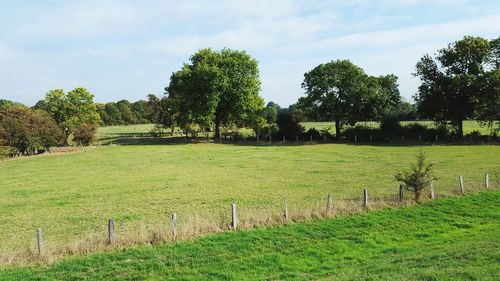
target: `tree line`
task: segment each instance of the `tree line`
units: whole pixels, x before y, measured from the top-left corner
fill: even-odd
[[[171,130],[173,135],[175,128],[180,128],[184,134],[194,136],[200,133],[212,132],[215,138],[221,137],[221,129],[250,128],[258,135],[294,138],[300,135],[318,133],[313,131],[306,132],[300,123],[304,121],[332,121],[335,125],[335,136],[338,141],[359,121],[384,121],[382,127],[389,131],[399,129],[388,121],[427,119],[444,126],[451,126],[453,134],[459,138],[463,137],[463,121],[469,119],[479,120],[482,125],[500,128],[500,38],[489,40],[478,37],[467,36],[449,44],[432,55],[426,54],[416,64],[414,76],[420,79],[421,83],[412,103],[403,100],[398,89],[398,77],[393,74],[371,76],[347,59],[335,60],[321,64],[305,73],[301,85],[305,93],[296,103],[285,109],[270,101],[265,107],[264,101],[260,95],[261,84],[259,76],[258,62],[245,51],[226,49],[218,50],[202,49],[197,52],[177,71],[173,72],[162,96],[149,95],[146,100],[131,102],[124,100],[102,104],[94,103],[94,95],[81,86],[66,93],[60,89],[51,90],[32,109],[12,101],[0,100],[0,145],[13,147],[16,153],[33,153],[40,150],[46,150],[55,145],[67,145],[70,140],[79,144],[88,144],[92,142],[97,126],[153,123]]]

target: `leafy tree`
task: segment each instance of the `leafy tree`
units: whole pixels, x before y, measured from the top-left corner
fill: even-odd
[[[0,99],[0,110],[9,108],[14,107],[27,107],[23,105],[23,104],[4,99]]]
[[[10,107],[0,111],[0,143],[7,145],[13,148],[18,152],[24,154],[31,154],[40,149],[50,150],[51,146],[59,145],[63,141],[63,136],[61,131],[53,119],[45,113],[41,111],[36,111],[23,107]]]
[[[265,108],[264,107],[263,112],[264,118],[265,118],[267,123],[270,124],[276,123],[278,113],[281,108],[279,105],[273,102],[269,102]]]
[[[342,127],[346,124],[354,125],[356,121],[370,119],[379,117],[389,106],[398,103],[400,99],[397,87],[397,77],[392,75],[377,77],[370,77],[360,68],[352,63],[348,60],[337,60],[325,64],[321,64],[310,71],[304,74],[304,80],[301,86],[305,89],[307,96],[299,99],[298,106],[315,119],[328,120],[333,120],[335,123],[336,137],[340,141]]]
[[[84,88],[77,88],[65,94],[62,89],[51,90],[46,94],[45,101],[49,114],[51,115],[62,130],[65,137],[65,142],[67,145],[67,139],[74,130],[87,124],[98,124],[100,120],[96,105],[93,100],[94,95]]]
[[[426,155],[421,151],[416,157],[417,159],[416,163],[412,164],[409,171],[404,171],[396,174],[395,177],[396,180],[403,183],[408,190],[414,192],[415,197],[415,201],[419,202],[420,200],[421,194],[425,187],[430,185],[431,181],[438,179],[433,175],[433,164],[426,164]]]
[[[304,132],[304,127],[299,124],[301,120],[297,118],[297,116],[293,114],[293,111],[285,110],[280,110],[278,114],[276,123],[278,127],[278,134],[285,137],[289,139],[293,139],[297,136]]]
[[[240,120],[251,121],[250,117],[263,108],[263,99],[259,96],[260,84],[257,61],[250,56],[244,51],[225,49],[217,52],[210,49],[201,49],[190,58],[190,64],[186,64],[178,71],[172,74],[170,84],[166,89],[167,96],[172,99],[173,108],[177,109],[175,116],[176,124],[182,127],[194,123],[206,128],[213,124],[216,138],[220,137],[220,127],[231,125]]]
[[[147,102],[143,100],[138,100],[132,104],[132,111],[135,115],[138,123],[148,123],[147,110]]]
[[[498,99],[498,82],[494,73],[487,74],[495,54],[492,50],[489,42],[483,38],[466,36],[461,40],[451,43],[446,47],[440,50],[434,58],[429,55],[424,55],[417,64],[415,76],[419,77],[421,81],[418,91],[414,98],[418,104],[420,112],[440,123],[450,122],[459,136],[463,137],[463,120],[477,116],[491,120],[499,115],[491,114],[491,110],[483,110],[481,114],[477,114],[481,105],[487,106],[496,104]],[[492,72],[499,68],[495,61]]]
[[[137,120],[136,116],[132,111],[132,105],[129,101],[125,100],[119,100],[116,105],[121,114],[121,117],[124,123],[125,124],[129,125],[130,124],[136,124]]]

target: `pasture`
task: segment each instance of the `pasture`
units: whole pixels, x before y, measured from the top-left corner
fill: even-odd
[[[489,172],[492,186],[498,186],[500,174],[500,146],[423,145],[419,146],[379,146],[336,144],[286,145],[246,145],[203,143],[179,143],[160,145],[105,146],[74,153],[48,155],[0,161],[0,224],[8,227],[0,228],[0,251],[3,255],[34,248],[34,229],[41,226],[44,231],[46,248],[52,249],[87,238],[91,234],[102,235],[106,230],[107,219],[115,217],[121,234],[135,228],[140,236],[143,229],[167,227],[171,212],[178,212],[179,224],[194,228],[203,225],[214,228],[229,222],[229,203],[237,202],[242,225],[251,225],[254,220],[260,221],[281,214],[284,200],[288,201],[292,217],[317,206],[323,207],[328,193],[332,193],[335,206],[345,200],[361,201],[362,190],[368,188],[371,198],[396,198],[398,185],[394,180],[394,173],[407,168],[417,152],[422,149],[435,165],[436,174],[439,178],[435,185],[438,196],[458,194],[458,175],[464,175],[466,192],[481,189],[484,173]]]
[[[449,198],[408,208],[379,211],[365,214],[262,229],[254,229],[214,235],[191,241],[148,247],[141,247],[110,253],[99,253],[88,256],[68,259],[51,266],[9,267],[0,269],[0,280],[35,280],[43,276],[43,280],[261,280],[497,280],[499,275],[498,256],[500,249],[498,241],[500,210],[500,192],[496,190],[463,197]]]

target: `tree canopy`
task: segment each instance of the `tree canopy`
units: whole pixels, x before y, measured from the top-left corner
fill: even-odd
[[[415,76],[420,77],[421,83],[414,98],[419,106],[419,111],[437,122],[443,123],[450,122],[455,129],[459,137],[463,137],[463,119],[476,118],[491,122],[499,118],[500,100],[498,64],[498,42],[494,40],[490,41],[479,37],[466,36],[461,40],[451,43],[446,47],[438,51],[435,57],[424,55],[417,64]]]
[[[374,77],[366,75],[362,69],[348,60],[337,60],[331,62],[319,65],[310,71],[304,74],[304,79],[302,86],[305,90],[307,96],[300,99],[298,105],[307,113],[320,119],[329,121],[331,120],[335,121],[336,137],[340,140],[342,125],[349,124],[354,125],[356,121],[378,118],[382,114],[391,106],[400,102],[400,97],[397,82],[397,77],[393,75]]]
[[[215,135],[217,139],[220,134],[220,127],[232,125],[237,121],[246,121],[251,122],[251,117],[255,116],[255,112],[260,111],[265,103],[259,95],[260,87],[260,81],[257,61],[244,51],[225,49],[218,51],[210,49],[201,49],[190,58],[190,63],[186,64],[178,71],[172,74],[170,84],[165,90],[171,102],[172,115],[175,119],[175,123],[182,128],[194,123],[202,127],[214,126]]]

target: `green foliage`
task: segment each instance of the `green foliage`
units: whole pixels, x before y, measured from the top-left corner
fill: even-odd
[[[414,192],[416,201],[420,203],[421,194],[425,187],[428,187],[432,181],[438,179],[434,176],[433,169],[433,164],[426,164],[426,156],[421,150],[416,157],[416,163],[412,164],[409,171],[400,172],[395,175],[395,179],[400,182],[404,183],[405,187],[410,191]]]
[[[214,124],[215,130],[215,138],[219,137],[221,126],[230,126],[239,121],[246,121],[250,123],[259,123],[252,119],[263,107],[263,99],[259,96],[260,84],[258,66],[257,61],[250,56],[244,51],[237,51],[229,49],[224,49],[218,52],[210,49],[201,49],[190,58],[190,64],[186,64],[178,71],[172,74],[170,84],[166,89],[169,98],[172,102],[171,110],[176,124],[182,128],[194,123],[202,127],[208,127]]]
[[[194,240],[155,246],[145,246],[127,250],[93,254],[88,256],[67,259],[49,266],[16,267],[12,266],[0,269],[0,279],[5,280],[75,280],[79,279],[104,280],[329,280],[496,280],[500,272],[496,261],[500,248],[498,244],[500,191],[492,191],[470,196],[445,199],[407,208],[378,211],[360,215],[299,223],[262,229],[255,229],[216,234]]]
[[[492,64],[492,58],[495,53],[487,40],[477,37],[466,36],[461,40],[451,43],[446,48],[440,49],[434,59],[429,54],[422,57],[416,66],[415,76],[419,77],[421,81],[418,92],[414,97],[419,107],[419,111],[438,122],[449,122],[455,127],[459,137],[463,137],[463,120],[476,117],[482,120],[493,122],[499,118],[498,108],[500,104],[499,77],[497,64]]]
[[[23,107],[25,108],[26,106],[20,103],[19,103],[4,99],[0,99],[0,110],[7,109],[13,107]]]
[[[42,149],[49,150],[51,146],[59,145],[62,140],[62,133],[52,118],[40,111],[36,111],[23,107],[9,107],[0,111],[0,146],[4,145],[12,147],[17,153],[26,154],[32,154]]]
[[[77,88],[65,94],[61,89],[52,90],[47,93],[45,99],[45,103],[48,111],[62,130],[66,138],[77,128],[79,128],[87,124],[98,124],[100,121],[100,117],[97,111],[97,106],[93,100],[94,95],[84,88]]]
[[[280,110],[277,116],[276,124],[277,124],[279,130],[278,133],[280,136],[284,136],[289,139],[294,139],[300,135],[304,132],[304,127],[299,124],[301,120],[296,117],[291,111],[287,110]]]
[[[307,97],[299,99],[298,105],[307,114],[314,119],[319,117],[319,120],[331,120],[335,121],[336,138],[340,139],[341,135],[342,127],[346,124],[354,125],[357,121],[375,119],[388,110],[388,108],[398,103],[400,99],[396,76],[392,75],[373,77],[366,75],[362,69],[352,63],[348,60],[337,60],[325,64],[321,64],[305,74],[302,86],[306,91]]]

